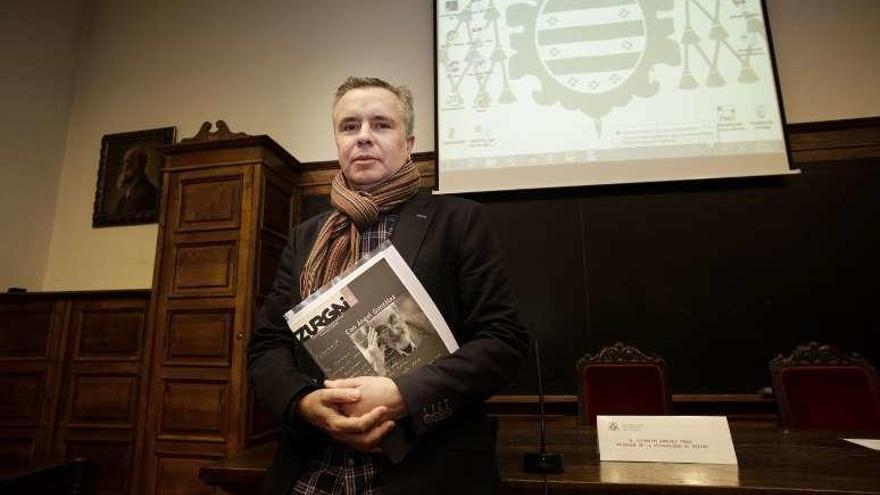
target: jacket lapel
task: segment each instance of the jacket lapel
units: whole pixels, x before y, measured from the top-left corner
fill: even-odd
[[[412,266],[421,246],[429,225],[432,219],[432,204],[430,192],[421,192],[402,206],[399,218],[392,237],[392,242],[407,264]]]

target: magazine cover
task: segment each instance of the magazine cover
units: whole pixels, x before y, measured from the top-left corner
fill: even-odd
[[[351,269],[289,311],[284,316],[290,329],[329,379],[368,375],[395,377],[456,350],[458,346],[442,315],[412,271],[391,243],[386,242]]]

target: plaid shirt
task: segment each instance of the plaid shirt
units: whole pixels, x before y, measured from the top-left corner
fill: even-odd
[[[381,481],[377,475],[372,455],[361,453],[334,442],[328,442],[324,448],[319,458],[314,459],[305,466],[289,493],[293,495],[381,495]]]
[[[290,495],[381,495],[381,482],[376,471],[373,455],[359,452],[332,441],[326,444],[319,458],[313,459],[302,471],[290,491]],[[361,233],[361,251],[364,255],[375,249],[383,242],[390,238],[396,226],[399,214],[394,211],[380,216],[377,222],[367,230]]]

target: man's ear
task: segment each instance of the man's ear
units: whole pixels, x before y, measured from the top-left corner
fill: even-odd
[[[416,136],[412,135],[408,137],[407,136],[406,142],[407,152],[407,156],[408,160],[412,160],[411,156],[413,149],[414,145],[415,137]]]

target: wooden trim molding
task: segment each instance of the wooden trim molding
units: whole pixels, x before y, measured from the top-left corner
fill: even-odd
[[[9,302],[25,300],[68,299],[109,298],[122,298],[127,297],[140,298],[149,298],[151,293],[151,289],[143,288],[145,289],[118,289],[96,290],[51,291],[35,291],[4,293],[0,293],[0,302]]]
[[[757,394],[671,394],[672,413],[679,415],[724,415],[733,420],[752,421],[775,424],[778,420],[776,404],[772,395]],[[495,395],[486,402],[488,414],[498,416],[536,416],[538,409],[538,395]],[[545,412],[549,416],[576,416],[578,405],[577,395],[547,395],[544,399]]]
[[[788,125],[789,142],[793,161],[795,165],[808,164],[820,162],[832,162],[880,157],[880,117],[864,118],[792,124]]]

